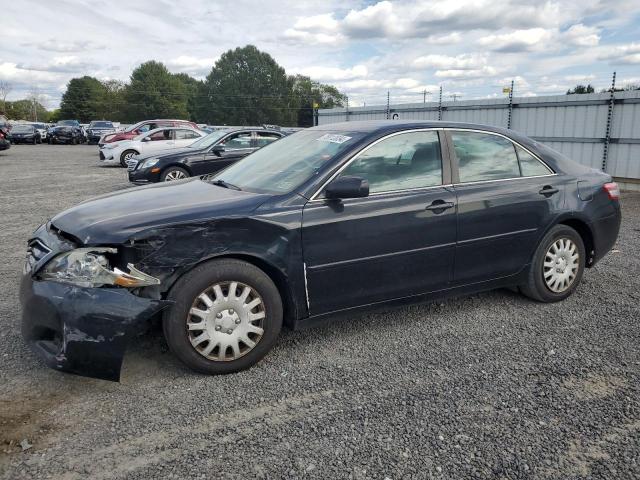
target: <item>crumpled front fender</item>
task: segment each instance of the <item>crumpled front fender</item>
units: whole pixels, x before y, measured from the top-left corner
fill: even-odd
[[[119,382],[122,362],[128,340],[145,328],[147,320],[172,303],[167,301],[139,297],[123,288],[83,288],[51,281],[34,280],[29,274],[23,276],[20,294],[22,306],[22,330],[23,336],[34,352],[51,368],[80,375]]]

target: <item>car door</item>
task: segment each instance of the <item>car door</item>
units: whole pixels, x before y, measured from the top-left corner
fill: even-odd
[[[190,159],[189,163],[194,175],[202,175],[219,171],[234,163],[255,150],[252,140],[252,131],[238,131],[225,136],[212,146],[201,156]]]
[[[495,133],[453,129],[447,131],[453,158],[453,177],[458,206],[458,243],[456,251],[455,284],[467,284],[489,280],[516,274],[529,262],[541,233],[550,223],[563,206],[564,198],[563,180],[529,151],[504,136]]]
[[[198,133],[193,130],[189,129],[178,129],[174,130],[175,138],[175,145],[177,148],[184,147],[190,145],[194,142],[201,137]]]
[[[281,134],[274,132],[267,132],[255,131],[255,142],[254,146],[258,149],[263,147],[281,138],[282,136]]]
[[[158,130],[158,131],[147,136],[148,140],[142,142],[143,144],[143,149],[145,154],[156,152],[161,150],[170,149],[175,146],[175,135],[174,137],[175,130],[168,128],[166,129]]]
[[[393,134],[374,143],[355,156],[335,178],[342,176],[356,176],[366,179],[371,187],[369,197],[338,200],[324,200],[322,191],[303,208],[302,237],[309,306],[312,315],[419,294],[446,288],[452,279],[456,236],[455,193],[449,184],[450,172],[447,156],[442,155],[439,131],[431,129]]]

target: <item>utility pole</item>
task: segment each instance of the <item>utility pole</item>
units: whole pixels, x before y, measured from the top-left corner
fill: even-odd
[[[429,94],[430,96],[431,92],[428,92],[425,88],[422,93],[423,93],[423,103],[426,103],[426,95]]]
[[[454,93],[449,95],[451,97],[452,97],[454,102],[458,101],[456,100],[463,95],[457,93]]]
[[[509,101],[508,112],[507,129],[511,129],[512,118],[513,104],[513,98],[514,80],[512,79],[510,88],[509,93]]]
[[[614,71],[613,73],[611,89],[610,90],[610,99],[609,103],[607,121],[606,128],[605,141],[603,150],[602,167],[602,171],[606,172],[608,157],[611,134],[613,116],[615,100],[615,90],[616,72]]]
[[[390,117],[390,92],[388,89],[387,93],[387,97],[386,114],[386,119],[389,119]]]
[[[346,96],[346,121],[349,121],[349,98],[350,97]]]

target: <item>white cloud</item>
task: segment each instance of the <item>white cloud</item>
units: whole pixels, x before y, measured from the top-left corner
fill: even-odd
[[[608,60],[612,63],[617,64],[640,64],[640,43],[632,43],[625,45],[620,45],[613,48],[610,48],[600,54],[599,59]]]
[[[175,72],[188,73],[197,76],[204,76],[209,73],[209,72],[217,60],[216,58],[202,58],[185,55],[181,55],[166,62],[168,68]]]
[[[486,66],[478,69],[459,69],[437,70],[434,75],[439,78],[471,78],[492,77],[498,74],[498,71],[495,67]]]
[[[483,46],[495,51],[506,52],[517,52],[542,50],[548,47],[548,42],[553,39],[554,35],[552,31],[542,28],[533,28],[524,30],[516,30],[509,33],[485,36],[479,39],[478,43]]]
[[[580,75],[567,75],[563,77],[566,81],[571,82],[577,82],[575,83],[584,82],[582,83],[593,81],[596,77],[596,76],[592,74],[582,74]]]
[[[351,68],[347,68],[343,69],[335,67],[330,67],[314,66],[301,69],[296,69],[294,73],[297,73],[308,76],[314,79],[326,81],[333,81],[346,80],[366,77],[368,73],[367,67],[363,65],[357,65]]]
[[[294,29],[301,30],[311,30],[328,32],[332,32],[337,30],[339,24],[334,18],[332,12],[327,14],[323,14],[299,18],[294,25]]]
[[[563,33],[563,39],[576,46],[589,47],[597,46],[600,41],[599,28],[591,26],[586,26],[580,23],[572,26]]]
[[[485,66],[487,62],[486,56],[479,54],[463,54],[455,56],[451,56],[436,54],[425,55],[427,56],[418,57],[413,61],[413,65],[418,68],[428,68],[428,67],[444,69],[474,69],[478,67]]]
[[[425,38],[472,30],[496,31],[496,27],[517,29],[546,28],[556,28],[581,16],[581,12],[599,5],[599,0],[584,0],[581,5],[568,5],[555,1],[548,0],[541,4],[519,0],[504,0],[500,2],[489,0],[458,0],[454,2],[447,0],[409,0],[397,3],[385,0],[359,9],[352,9],[340,20],[333,16],[317,15],[308,17],[310,28],[305,27],[302,18],[296,22],[296,30],[305,30],[311,33],[317,28],[316,16],[330,24],[333,31],[338,31],[350,38]]]

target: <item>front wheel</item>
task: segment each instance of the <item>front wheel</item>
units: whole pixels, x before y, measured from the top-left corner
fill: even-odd
[[[520,286],[521,291],[528,297],[541,302],[554,302],[563,300],[574,292],[581,280],[584,271],[586,254],[584,244],[579,234],[573,229],[565,225],[555,225],[544,237],[536,250],[529,270],[527,283]]]
[[[185,169],[178,167],[170,167],[164,171],[161,176],[161,181],[169,181],[180,180],[185,179],[190,177],[189,173]]]
[[[163,320],[163,329],[166,340],[171,350],[179,359],[193,370],[207,374],[227,374],[247,369],[262,359],[275,343],[281,329],[283,318],[282,302],[277,288],[273,282],[263,271],[251,264],[233,259],[222,259],[208,262],[185,274],[170,291],[168,299],[175,302],[171,309],[165,312]]]
[[[120,162],[122,166],[126,168],[128,166],[127,162],[133,158],[133,156],[137,155],[137,152],[133,150],[126,150],[121,154],[120,158]]]

